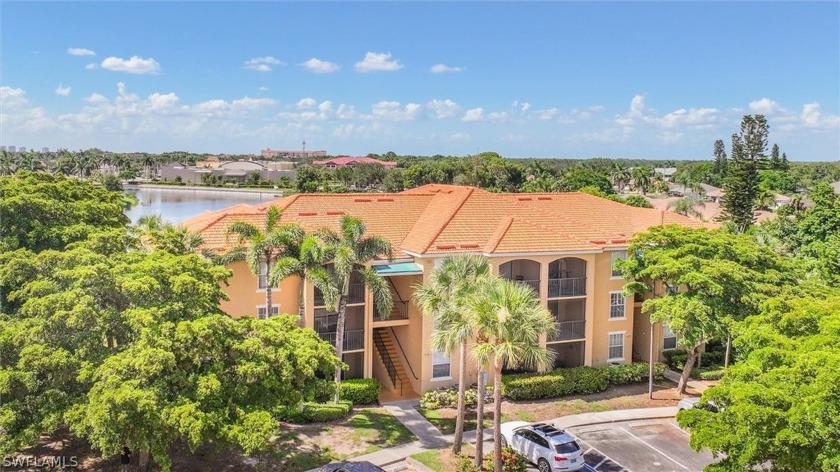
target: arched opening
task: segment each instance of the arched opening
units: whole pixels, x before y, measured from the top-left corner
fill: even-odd
[[[500,276],[509,280],[515,281],[530,286],[534,291],[536,297],[539,297],[540,283],[540,264],[534,261],[523,259],[516,259],[500,265],[499,270]]]
[[[554,261],[549,264],[548,298],[554,298],[580,296],[586,296],[586,261],[582,259],[573,257],[566,257]]]

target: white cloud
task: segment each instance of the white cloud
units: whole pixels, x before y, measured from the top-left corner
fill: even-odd
[[[62,96],[69,96],[71,92],[71,87],[64,87],[61,83],[55,90],[55,94]]]
[[[479,107],[467,110],[461,120],[465,122],[499,122],[506,121],[508,117],[507,112],[496,112],[486,113],[482,107]]]
[[[752,112],[760,114],[768,115],[780,110],[780,107],[778,103],[766,97],[749,103],[749,107]]]
[[[539,120],[551,120],[555,118],[560,115],[560,109],[552,107],[554,108],[535,110],[532,115]]]
[[[318,73],[331,73],[339,70],[340,66],[337,64],[330,62],[321,60],[314,57],[300,64],[302,67],[311,72]]]
[[[85,66],[85,68],[88,70],[92,70],[98,68],[98,64],[94,63],[90,63]]]
[[[837,128],[840,128],[840,116],[836,115],[823,115],[820,109],[820,104],[816,102],[804,104],[800,117],[803,126],[810,128],[824,130],[833,130],[837,131]]]
[[[95,56],[96,54],[95,52],[89,49],[83,48],[68,48],[67,53],[74,56]]]
[[[448,66],[444,64],[440,63],[432,66],[431,65],[430,72],[436,74],[443,73],[452,73],[461,72],[464,70],[462,67],[454,66]]]
[[[128,59],[124,59],[112,56],[104,59],[100,65],[104,69],[120,72],[124,72],[134,74],[157,74],[160,70],[160,64],[152,58],[145,59],[135,55]]]
[[[26,106],[29,104],[25,90],[20,88],[14,88],[7,86],[0,86],[0,105],[5,109],[14,109]]]
[[[296,107],[299,109],[307,109],[312,108],[315,106],[316,102],[313,98],[307,97],[303,98],[296,103]]]
[[[450,118],[457,115],[461,111],[461,107],[455,102],[449,99],[443,100],[435,99],[430,101],[426,105],[427,108],[434,112],[435,118],[440,119]]]
[[[525,113],[531,108],[531,104],[528,102],[521,102],[517,100],[514,100],[511,106],[519,109],[521,113]]]
[[[273,66],[286,65],[283,62],[271,56],[266,56],[262,57],[258,57],[250,59],[243,64],[245,68],[261,72],[267,72],[271,71]]]
[[[355,63],[355,71],[362,73],[366,73],[376,71],[387,71],[389,72],[396,71],[403,68],[403,66],[397,59],[391,60],[391,53],[387,53],[367,52],[363,60]]]
[[[268,87],[264,86],[260,86],[258,90],[261,92],[266,92],[270,90]]]
[[[720,121],[720,111],[714,108],[681,108],[663,116],[657,116],[656,111],[647,108],[644,95],[635,95],[631,101],[629,112],[615,117],[615,123],[625,128],[625,132],[629,132],[635,127],[641,125],[656,126],[667,129],[672,129],[677,127],[708,128],[716,126]],[[676,134],[670,134],[668,139],[673,140]]]
[[[415,121],[424,118],[423,106],[415,103],[409,103],[402,107],[400,103],[395,101],[381,101],[372,105],[372,117],[376,119],[380,119],[388,121]]]
[[[456,143],[459,142],[470,142],[471,138],[470,134],[462,132],[457,132],[450,135],[446,138],[447,141]]]
[[[718,110],[713,108],[700,108],[698,109],[693,108],[689,109],[679,109],[664,116],[660,121],[662,127],[671,128],[683,125],[687,125],[695,127],[701,127],[716,124],[718,117]]]

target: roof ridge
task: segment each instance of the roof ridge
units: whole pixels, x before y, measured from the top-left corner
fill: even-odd
[[[465,203],[473,193],[476,187],[468,187],[468,188],[460,202],[455,209],[451,212],[446,220],[437,230],[432,238],[430,238],[428,242],[420,253],[425,253],[432,245],[451,222],[454,217],[458,213]],[[418,218],[418,222],[420,221]]]
[[[515,217],[507,216],[500,221],[495,230],[491,235],[485,247],[485,252],[490,253],[494,252],[501,242],[512,224]]]

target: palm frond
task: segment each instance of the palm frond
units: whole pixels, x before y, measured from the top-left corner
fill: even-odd
[[[269,233],[274,230],[282,215],[282,210],[278,206],[272,205],[268,210],[266,214],[265,233]]]
[[[341,218],[340,225],[342,238],[345,243],[354,245],[361,241],[364,236],[366,228],[365,224],[358,218],[349,215],[345,215]]]
[[[389,261],[393,260],[393,249],[390,243],[381,237],[375,236],[370,237],[359,240],[358,251],[359,259],[365,261],[373,259],[378,256],[385,256]]]
[[[273,286],[277,286],[282,281],[293,276],[305,277],[304,265],[297,258],[286,256],[276,260],[268,276],[269,283]]]
[[[393,306],[393,297],[388,283],[384,277],[379,274],[374,270],[370,268],[365,268],[358,271],[362,278],[366,287],[371,291],[374,301],[374,306],[381,318],[387,318],[390,313]]]
[[[237,261],[245,260],[247,251],[245,247],[236,247],[226,253],[218,255],[214,260],[217,264],[225,265]]]
[[[338,280],[332,272],[323,267],[316,267],[309,270],[308,278],[316,288],[318,288],[323,294],[325,305],[336,311],[341,292],[341,287]]]
[[[228,226],[225,232],[226,240],[229,236],[234,234],[238,236],[238,242],[240,245],[247,241],[255,239],[261,233],[259,229],[250,223],[239,221],[240,222],[235,222]]]

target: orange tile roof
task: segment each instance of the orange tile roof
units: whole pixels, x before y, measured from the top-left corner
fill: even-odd
[[[267,209],[274,204],[284,211],[280,223],[296,222],[308,230],[327,228],[337,230],[342,215],[352,215],[366,222],[368,234],[378,235],[391,242],[397,258],[426,254],[443,254],[461,252],[479,252],[488,254],[529,253],[598,250],[612,246],[625,246],[632,235],[657,225],[674,223],[695,227],[704,226],[701,222],[671,212],[633,207],[583,193],[500,194],[473,187],[432,184],[398,193],[352,194],[299,194],[254,206],[244,204],[217,211],[200,214],[182,223],[192,231],[201,233],[207,248],[223,250],[237,243],[225,237],[226,228],[235,221],[247,221],[259,226],[263,224]]]

